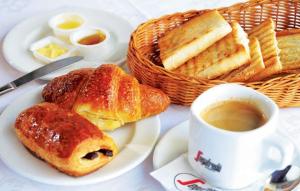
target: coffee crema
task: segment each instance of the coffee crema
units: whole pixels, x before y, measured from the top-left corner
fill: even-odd
[[[209,106],[200,113],[201,118],[211,125],[218,128],[231,131],[247,131],[255,129],[265,124],[267,120],[264,114],[253,104],[243,100],[227,100],[225,101],[218,102]]]

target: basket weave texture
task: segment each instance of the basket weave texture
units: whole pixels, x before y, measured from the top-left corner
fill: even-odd
[[[183,105],[190,105],[197,96],[206,90],[216,85],[227,82],[220,80],[208,80],[184,76],[184,75],[168,71],[163,68],[159,56],[158,39],[167,32],[174,28],[179,26],[192,18],[210,10],[191,10],[191,11],[164,16],[160,18],[151,20],[142,24],[132,33],[128,48],[127,63],[129,68],[134,75],[140,82],[160,89],[170,96],[172,103]],[[227,21],[237,20],[246,32],[248,31],[268,18],[272,17],[276,24],[276,31],[295,28],[300,28],[300,0],[253,0],[245,3],[236,4],[232,6],[218,9]],[[289,107],[300,106],[300,73],[293,71],[283,74],[268,80],[248,83],[239,83],[257,90],[272,98],[280,107]]]

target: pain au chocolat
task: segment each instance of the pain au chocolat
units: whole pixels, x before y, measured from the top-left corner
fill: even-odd
[[[87,120],[74,112],[62,108],[55,104],[45,102],[31,107],[22,112],[17,118],[15,124],[15,131],[19,139],[24,145],[28,149],[37,156],[61,171],[72,176],[81,176],[94,171],[111,161],[118,152],[117,146],[112,139]]]
[[[93,69],[78,70],[56,78],[49,82],[45,87],[42,93],[43,98],[47,102],[53,102],[63,107],[74,111],[87,119],[102,130],[113,130],[129,122],[133,122],[159,113],[165,110],[170,103],[169,97],[160,90],[149,86],[140,84],[134,77],[127,74],[120,68],[118,66],[111,64],[105,64],[93,70]]]

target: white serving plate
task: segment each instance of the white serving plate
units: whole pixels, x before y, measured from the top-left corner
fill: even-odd
[[[48,20],[55,15],[64,12],[76,12],[85,16],[86,17],[88,26],[93,26],[107,29],[110,33],[113,53],[105,60],[101,60],[94,62],[84,60],[76,63],[45,76],[41,79],[49,80],[54,78],[54,77],[62,75],[72,70],[84,67],[96,67],[103,63],[113,63],[120,64],[124,62],[126,57],[128,44],[133,27],[123,18],[114,14],[100,10],[84,8],[73,8],[71,9],[62,9],[46,13],[26,19],[14,27],[6,36],[3,42],[3,54],[6,61],[14,68],[24,73],[27,73],[44,65],[41,61],[37,60],[29,49],[31,44],[49,35],[53,35],[52,31],[48,25]]]
[[[0,117],[0,122],[1,126],[0,131],[0,158],[7,166],[16,172],[30,179],[47,184],[62,185],[80,185],[91,184],[109,180],[118,176],[132,169],[145,160],[152,150],[156,142],[160,132],[160,121],[158,116],[155,116],[144,119],[137,122],[128,124],[108,134],[112,136],[116,143],[119,149],[119,154],[108,164],[94,172],[85,176],[75,178],[60,172],[43,161],[35,157],[31,154],[28,151],[17,138],[14,131],[14,122],[19,113],[25,109],[37,103],[42,102],[41,93],[43,86],[41,86],[12,102],[3,112]]]

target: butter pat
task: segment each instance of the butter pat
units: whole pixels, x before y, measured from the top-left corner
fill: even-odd
[[[67,44],[63,41],[59,39],[52,36],[48,36],[48,37],[42,39],[34,43],[30,46],[30,50],[33,54],[33,56],[44,63],[48,63],[56,61],[60,59],[61,59],[75,55],[76,55],[74,47],[71,46]]]
[[[54,43],[51,43],[41,48],[37,49],[37,52],[40,54],[45,56],[49,58],[55,58],[60,56],[64,54],[68,51],[68,49],[63,47],[59,45]]]

